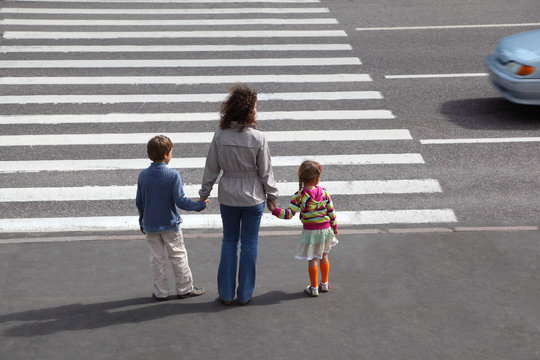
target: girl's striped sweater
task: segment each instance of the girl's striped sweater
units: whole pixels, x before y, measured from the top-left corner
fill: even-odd
[[[313,190],[301,189],[293,195],[287,209],[283,209],[275,208],[272,214],[277,217],[283,219],[291,219],[300,209],[300,219],[303,224],[303,228],[307,230],[317,230],[331,227],[337,231],[337,222],[333,204],[330,196],[327,190],[317,185]]]

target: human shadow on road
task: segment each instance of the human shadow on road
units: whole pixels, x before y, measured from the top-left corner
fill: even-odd
[[[156,302],[148,297],[89,304],[73,304],[41,309],[31,310],[0,316],[0,323],[12,322],[27,322],[6,328],[2,333],[7,336],[22,337],[29,337],[45,335],[63,331],[72,331],[102,328],[121,324],[138,323],[177,315],[203,313],[218,313],[232,308],[241,309],[250,308],[254,306],[265,306],[306,297],[301,293],[293,293],[289,294],[281,291],[272,291],[254,297],[247,307],[225,307],[214,299],[206,302],[188,302],[176,299],[165,302]]]
[[[449,120],[463,128],[475,130],[536,130],[540,129],[540,106],[532,106],[516,104],[510,102],[502,98],[478,98],[476,99],[470,99],[449,101],[444,103],[441,108],[441,114],[445,115]]]

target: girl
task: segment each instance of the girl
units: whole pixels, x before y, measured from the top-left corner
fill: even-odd
[[[296,258],[309,261],[308,267],[310,283],[304,291],[311,296],[319,296],[319,291],[328,292],[330,288],[328,280],[329,268],[328,251],[339,242],[335,237],[338,233],[333,203],[327,190],[318,185],[321,173],[321,165],[313,161],[304,161],[298,169],[299,189],[292,197],[288,209],[283,210],[275,207],[272,202],[268,202],[268,208],[274,216],[283,219],[291,219],[299,209],[300,211],[300,219],[304,225]],[[321,282],[319,287],[318,280],[318,259],[320,264],[321,276]]]

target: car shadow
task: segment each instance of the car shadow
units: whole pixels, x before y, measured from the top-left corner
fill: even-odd
[[[254,297],[250,304],[244,307],[234,306],[224,306],[215,299],[204,302],[188,302],[171,298],[168,302],[158,302],[148,297],[87,304],[73,304],[8,314],[0,316],[0,323],[15,322],[16,324],[4,330],[2,335],[16,337],[29,337],[45,335],[63,331],[73,331],[103,328],[121,324],[138,323],[177,315],[205,313],[217,313],[231,309],[245,309],[258,306],[265,306],[280,303],[284,301],[294,300],[305,298],[305,294],[299,292],[290,294],[280,291],[271,291]]]
[[[449,101],[444,103],[441,108],[441,114],[445,115],[450,121],[463,128],[475,130],[536,130],[540,129],[540,106],[534,106],[515,104],[502,98],[479,98],[475,99],[470,99]]]

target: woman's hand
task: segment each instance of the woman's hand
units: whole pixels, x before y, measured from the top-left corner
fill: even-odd
[[[276,207],[275,204],[275,202],[269,199],[267,201],[267,207],[269,211],[273,212]]]

